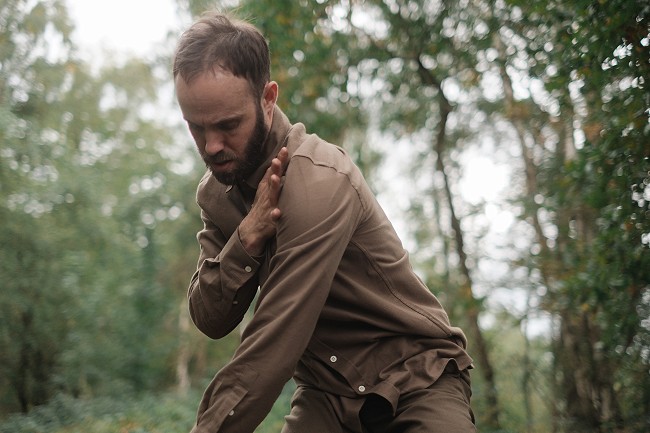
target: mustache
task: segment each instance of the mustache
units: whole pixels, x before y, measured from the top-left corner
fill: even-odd
[[[203,155],[203,158],[206,163],[213,163],[218,164],[227,162],[238,159],[237,158],[235,154],[221,152],[215,155]]]

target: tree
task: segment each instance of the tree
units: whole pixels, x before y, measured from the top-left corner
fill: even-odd
[[[166,323],[175,319],[178,289],[165,280],[167,268],[185,266],[187,259],[174,255],[192,242],[194,229],[183,237],[166,233],[170,222],[185,215],[194,194],[184,195],[193,183],[184,173],[172,170],[177,160],[194,161],[185,148],[173,148],[175,130],[147,114],[147,108],[156,102],[159,83],[154,72],[155,65],[132,59],[106,65],[97,72],[75,56],[75,48],[69,38],[71,28],[64,2],[53,0],[36,2],[16,0],[3,3],[0,10],[0,56],[0,121],[3,145],[0,161],[0,214],[2,218],[0,278],[2,282],[0,333],[3,343],[1,376],[3,409],[28,411],[60,392],[81,396],[157,388],[174,380],[170,370],[178,343],[176,330]]]
[[[65,49],[70,28],[65,18],[59,14],[59,3],[38,4],[30,9],[25,1],[3,2],[0,8],[1,23],[0,27],[1,53],[0,74],[0,124],[3,146],[0,162],[0,189],[2,196],[0,215],[3,222],[0,234],[2,241],[0,272],[3,287],[1,323],[3,346],[1,365],[3,389],[14,391],[13,401],[21,410],[26,411],[35,404],[44,403],[51,394],[53,370],[61,350],[55,343],[65,337],[68,327],[65,321],[56,321],[55,304],[72,302],[71,293],[59,289],[61,266],[48,259],[56,254],[54,239],[38,239],[44,228],[39,226],[34,219],[51,209],[53,197],[47,197],[46,183],[56,175],[45,152],[39,152],[41,146],[45,149],[54,132],[45,128],[36,130],[33,125],[23,114],[31,115],[38,109],[29,103],[36,92],[42,95],[56,93],[57,72],[50,73],[37,88],[28,84],[37,71],[43,71],[47,60],[33,56],[33,50],[42,50],[49,44],[44,34],[46,22],[58,31]],[[2,396],[4,402],[10,398],[5,392]]]
[[[506,95],[503,115],[512,123],[520,144],[525,170],[525,195],[522,201],[523,217],[533,225],[536,238],[529,264],[538,269],[545,289],[544,306],[556,319],[554,350],[556,369],[555,384],[559,404],[556,410],[573,431],[630,431],[647,428],[639,411],[648,410],[647,379],[640,371],[647,371],[648,360],[641,353],[649,329],[643,323],[643,312],[647,311],[648,269],[648,242],[647,193],[649,160],[647,119],[648,93],[644,77],[648,75],[648,11],[635,2],[583,2],[567,10],[565,5],[550,1],[533,4],[512,1],[505,9],[496,8],[497,25],[503,26],[495,43],[500,55],[500,74]],[[514,97],[512,75],[527,74],[542,83],[545,94],[542,99]],[[642,378],[635,387],[620,387],[632,377]],[[515,66],[512,51],[525,61]],[[623,367],[634,364],[639,369]]]

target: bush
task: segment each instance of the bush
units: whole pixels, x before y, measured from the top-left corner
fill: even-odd
[[[78,399],[65,395],[58,395],[46,405],[40,406],[25,415],[12,415],[0,423],[0,433],[157,433],[188,433],[196,419],[196,412],[203,390],[194,390],[183,396],[171,392],[159,394],[126,395],[119,398],[97,398],[86,400]],[[285,387],[269,415],[255,433],[279,433],[283,425],[284,417],[289,411],[290,401],[295,385],[290,381]]]

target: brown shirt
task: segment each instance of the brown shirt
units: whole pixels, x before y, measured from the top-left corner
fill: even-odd
[[[385,397],[395,409],[401,394],[428,386],[437,379],[451,360],[460,371],[471,366],[471,360],[464,350],[467,342],[461,330],[451,326],[443,307],[411,269],[408,256],[394,230],[359,171],[344,150],[306,133],[303,124],[292,125],[282,112],[276,108],[270,134],[265,145],[267,160],[243,185],[227,186],[220,184],[207,172],[199,184],[197,197],[205,227],[197,236],[201,249],[197,271],[192,278],[188,293],[191,315],[197,327],[212,339],[225,336],[239,324],[259,289],[259,296],[253,317],[244,330],[241,343],[232,359],[213,379],[201,402],[194,432],[252,432],[267,414],[287,381],[293,376],[298,386],[310,386],[338,396],[343,406],[340,416],[352,428],[358,428],[356,410],[367,394],[374,393]],[[250,257],[240,243],[237,227],[251,205],[257,186],[270,162],[283,145],[288,148],[290,158],[279,203],[282,213],[275,238],[268,242],[263,257]]]

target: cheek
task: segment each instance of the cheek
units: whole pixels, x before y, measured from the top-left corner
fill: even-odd
[[[248,142],[252,134],[252,128],[249,124],[244,127],[240,128],[236,131],[229,134],[227,138],[231,148],[235,148],[241,152]]]
[[[243,155],[247,142],[246,137],[242,135],[238,134],[237,136],[231,136],[227,139],[226,146],[229,151],[241,157]]]

